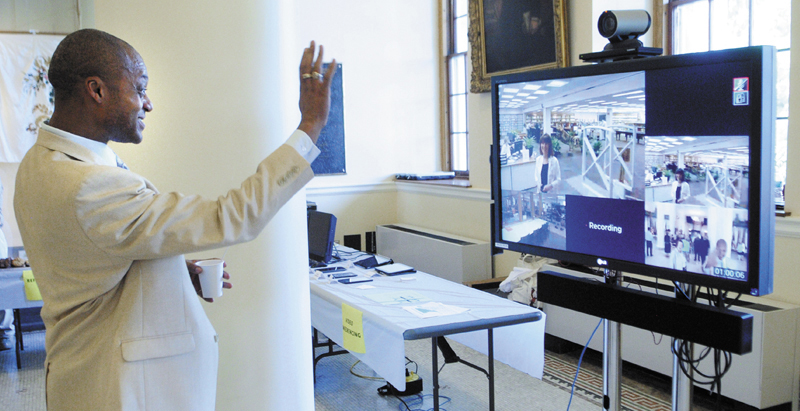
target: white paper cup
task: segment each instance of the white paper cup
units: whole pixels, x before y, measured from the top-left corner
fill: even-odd
[[[196,265],[200,266],[203,270],[199,275],[202,293],[203,298],[210,298],[221,297],[223,290],[223,269],[224,261],[215,259],[213,260],[205,260],[197,262]]]

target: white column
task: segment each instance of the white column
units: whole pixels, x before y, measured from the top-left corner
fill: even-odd
[[[553,132],[551,114],[552,116],[552,107],[544,107],[543,105],[543,133],[551,134]]]
[[[289,12],[287,2],[188,0],[95,0],[95,25],[129,42],[143,57],[151,78],[148,90],[155,110],[147,115],[144,142],[137,146],[113,145],[131,168],[150,179],[161,191],[177,191],[214,198],[239,185],[243,179],[254,172],[259,161],[285,141],[300,119],[296,101],[287,105],[287,93],[297,92],[297,68],[302,50],[286,51],[283,45],[292,42],[283,25]],[[255,241],[231,248],[225,256],[234,286],[213,304],[203,304],[220,337],[220,358],[216,409],[225,410],[314,410],[311,358],[310,326],[304,194],[300,194],[288,203]],[[220,257],[224,250],[216,250],[202,255]]]

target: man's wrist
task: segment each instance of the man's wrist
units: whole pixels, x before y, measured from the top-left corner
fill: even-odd
[[[324,124],[320,126],[319,122],[302,120],[297,128],[307,134],[314,144],[316,144]]]

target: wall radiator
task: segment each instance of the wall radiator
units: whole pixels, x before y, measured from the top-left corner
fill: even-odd
[[[376,226],[376,245],[378,254],[392,258],[395,262],[405,264],[413,267],[420,271],[459,283],[471,282],[491,278],[491,267],[490,246],[488,242],[473,239],[404,224],[394,224]]]

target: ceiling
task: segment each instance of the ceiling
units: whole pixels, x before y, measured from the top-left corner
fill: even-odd
[[[617,112],[645,111],[644,72],[636,72],[584,77],[578,77],[500,85],[499,106],[501,114],[541,112],[543,108],[550,108],[557,113],[607,113],[609,108]]]

